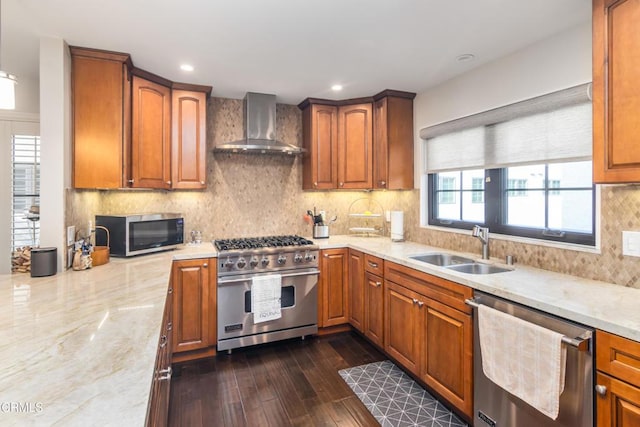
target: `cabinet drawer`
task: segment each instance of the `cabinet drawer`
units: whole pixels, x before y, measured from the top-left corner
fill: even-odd
[[[640,388],[640,343],[615,335],[602,331],[596,330],[596,361],[597,369],[634,385]]]
[[[384,277],[385,281],[392,281],[421,294],[430,299],[440,302],[465,313],[471,313],[472,309],[464,303],[465,299],[472,298],[473,294],[473,290],[466,286],[437,277],[414,269],[390,262],[384,263]]]
[[[384,261],[382,258],[376,257],[365,253],[365,272],[369,272],[382,277],[384,273]]]

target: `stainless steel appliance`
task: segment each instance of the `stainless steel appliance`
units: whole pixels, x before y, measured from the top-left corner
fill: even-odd
[[[318,264],[319,248],[313,242],[298,236],[271,236],[252,238],[215,240],[214,244],[218,251],[218,284],[217,288],[218,322],[218,351],[226,350],[284,339],[299,337],[317,333],[317,286],[319,273]],[[251,290],[254,277],[281,274],[281,296],[282,318],[260,323],[254,323],[251,304]]]
[[[594,373],[593,368],[593,329],[528,308],[481,292],[476,292],[473,300],[467,300],[468,304],[476,307],[480,304],[486,305],[524,320],[564,334],[563,342],[567,349],[565,387],[560,397],[560,406],[558,418],[554,420],[546,416],[523,401],[504,390],[487,378],[483,373],[477,315],[474,321],[474,425],[478,427],[486,426],[509,427],[555,427],[559,426],[574,427],[590,427],[594,426],[593,401]],[[515,342],[513,346],[527,346],[526,342]]]
[[[110,238],[110,254],[114,256],[125,257],[171,249],[175,248],[184,242],[184,220],[181,214],[173,213],[161,213],[155,214],[107,215],[96,215],[96,226],[101,226],[108,229]],[[96,246],[107,246],[107,233],[97,233],[96,238]]]

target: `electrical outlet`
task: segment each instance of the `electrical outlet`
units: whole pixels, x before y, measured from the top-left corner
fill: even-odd
[[[70,246],[74,244],[75,240],[75,230],[76,230],[75,226],[68,226],[67,229],[67,246]]]
[[[640,232],[634,231],[622,231],[623,249],[623,255],[631,256],[640,257]]]

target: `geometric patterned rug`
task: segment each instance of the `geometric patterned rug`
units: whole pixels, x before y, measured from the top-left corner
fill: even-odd
[[[339,374],[359,398],[382,427],[403,427],[407,426],[434,427],[464,427],[468,425],[449,410],[390,361],[386,360],[346,369],[340,370]]]

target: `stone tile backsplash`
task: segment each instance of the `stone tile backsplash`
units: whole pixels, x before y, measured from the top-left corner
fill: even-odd
[[[479,242],[468,234],[460,234],[419,227],[420,191],[350,191],[302,192],[302,165],[300,157],[266,155],[213,153],[214,144],[241,139],[243,135],[242,100],[211,98],[208,104],[208,164],[207,189],[203,191],[164,191],[124,190],[108,191],[68,190],[66,216],[68,225],[84,226],[98,213],[181,212],[185,217],[187,235],[193,229],[202,230],[204,240],[255,235],[286,234],[312,235],[311,226],[303,220],[307,209],[325,210],[330,218],[336,214],[339,220],[331,226],[331,234],[347,234],[349,225],[348,213],[352,203],[361,198],[374,200],[386,210],[403,210],[405,215],[405,239],[459,251],[480,253]],[[491,244],[491,256],[502,260],[507,255],[514,255],[518,263],[577,276],[640,288],[640,259],[621,255],[621,230],[640,230],[640,192],[636,186],[603,186],[601,190],[601,255],[503,240],[493,238]],[[277,104],[277,138],[285,142],[300,145],[302,140],[301,112],[296,106]]]

